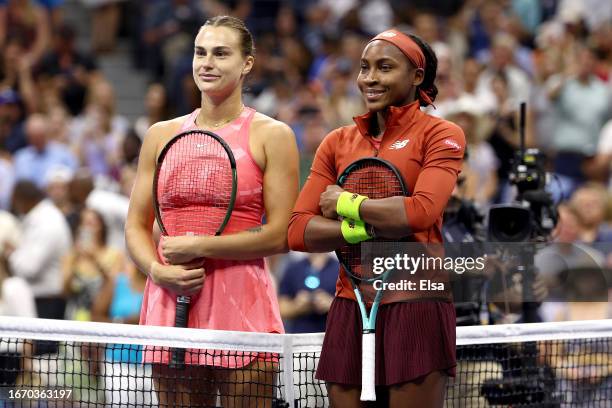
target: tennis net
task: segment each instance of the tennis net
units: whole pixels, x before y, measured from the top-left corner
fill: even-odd
[[[324,334],[284,335],[230,332],[37,319],[0,317],[0,407],[136,407],[179,406],[268,407],[325,407],[329,405],[324,384],[316,380],[314,375]],[[446,407],[522,406],[526,407],[612,407],[612,320],[467,327],[457,327],[457,375],[448,385]],[[184,369],[169,369],[166,363],[173,347],[186,349],[186,364]]]

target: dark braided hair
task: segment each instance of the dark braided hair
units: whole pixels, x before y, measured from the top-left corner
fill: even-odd
[[[419,90],[422,89],[430,98],[432,102],[435,101],[438,91],[435,82],[437,71],[438,60],[432,48],[424,41],[419,37],[413,34],[407,34],[421,49],[426,59],[426,63],[423,82],[417,87],[416,94],[421,106],[427,106],[428,104],[419,97]]]

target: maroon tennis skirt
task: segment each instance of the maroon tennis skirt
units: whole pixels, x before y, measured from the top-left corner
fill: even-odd
[[[456,317],[453,302],[435,301],[415,301],[383,305],[379,308],[376,324],[376,384],[385,386],[414,381],[432,372],[442,371],[454,378],[456,363]],[[361,385],[361,344],[362,328],[359,308],[357,302],[349,299],[336,297],[331,305],[326,324],[326,331],[316,375],[316,379],[340,384]]]

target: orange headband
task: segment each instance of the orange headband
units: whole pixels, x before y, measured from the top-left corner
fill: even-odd
[[[385,41],[394,45],[402,52],[415,67],[425,70],[426,59],[419,45],[411,38],[405,34],[395,29],[390,29],[379,34],[367,43],[377,40]],[[433,102],[427,93],[425,89],[419,89],[419,95],[423,101],[424,101],[428,104],[432,104]]]

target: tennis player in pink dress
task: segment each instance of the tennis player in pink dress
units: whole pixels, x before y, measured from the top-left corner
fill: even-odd
[[[191,296],[189,327],[209,329],[273,333],[284,333],[274,286],[263,257],[287,251],[287,229],[292,207],[298,194],[298,155],[294,135],[288,126],[244,106],[242,102],[242,83],[254,63],[253,39],[240,19],[222,16],[208,20],[196,36],[193,64],[194,79],[202,94],[202,106],[189,115],[153,125],[146,135],[140,156],[136,182],[131,198],[126,229],[126,239],[128,250],[140,269],[148,274],[140,320],[143,325],[174,326],[177,294]],[[157,247],[151,236],[153,221],[152,185],[156,159],[165,145],[177,134],[192,129],[211,130],[223,138],[231,148],[236,160],[238,180],[236,203],[229,222],[221,236],[196,236],[162,237]],[[274,367],[277,363],[273,356],[253,353],[236,356],[217,351],[208,353],[203,350],[187,350],[186,358],[187,367],[179,372],[168,366],[170,352],[145,348],[143,361],[153,363],[155,384],[161,406],[214,406],[218,390],[224,407],[243,406],[263,407],[271,405]],[[206,269],[196,259],[207,258]]]

